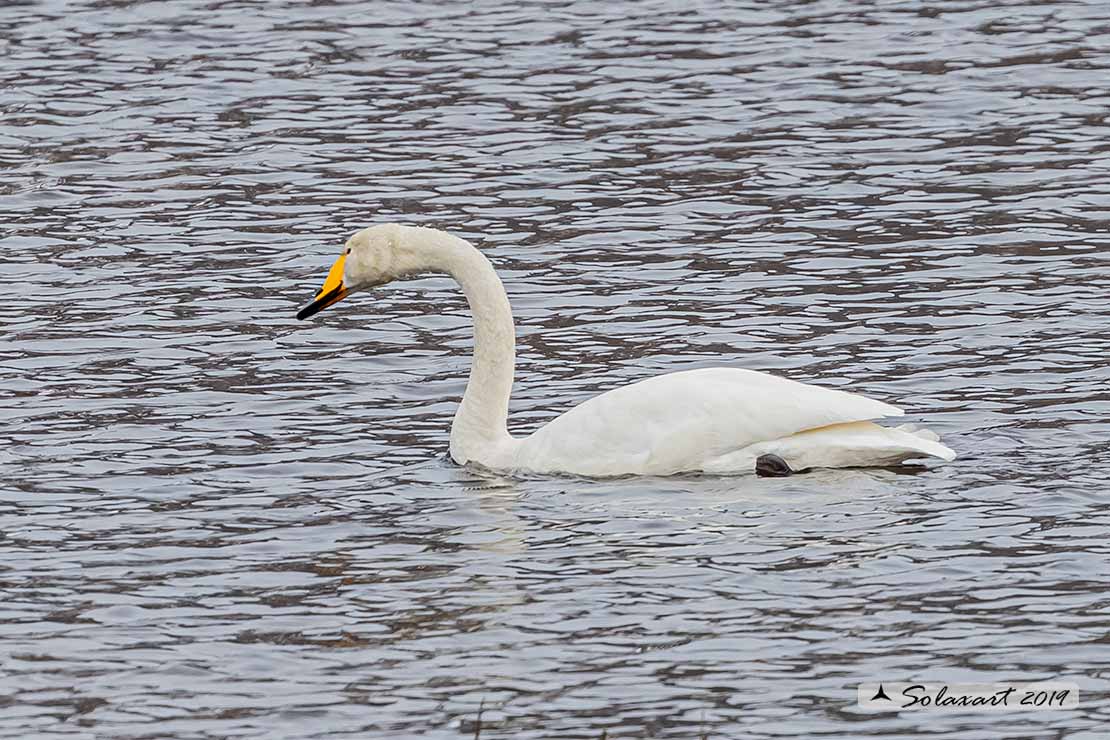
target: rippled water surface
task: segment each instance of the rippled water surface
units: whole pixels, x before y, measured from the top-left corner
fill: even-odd
[[[1103,2],[397,3],[109,1],[6,4],[0,12],[0,185],[3,301],[0,352],[0,733],[3,737],[266,738],[472,737],[509,738],[760,738],[781,737],[1106,738],[1110,729],[1110,234],[1110,7]],[[354,298],[306,323],[294,320],[352,230],[386,219],[439,226],[476,241],[503,274],[517,316],[520,356],[511,423],[521,433],[601,390],[668,370],[728,363],[894,400],[945,437],[961,458],[920,471],[825,471],[787,479],[490,479],[446,460],[448,426],[469,369],[470,319],[462,298],[446,279],[424,279]],[[1025,714],[866,713],[855,707],[855,685],[872,680],[988,681],[1074,679],[1084,692],[1079,710]]]

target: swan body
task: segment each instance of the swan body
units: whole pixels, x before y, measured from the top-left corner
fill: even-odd
[[[809,385],[756,371],[721,367],[687,370],[658,376],[601,394],[559,416],[516,445],[510,467],[538,472],[570,472],[593,476],[611,475],[618,470],[658,476],[693,471],[720,474],[751,473],[757,458],[765,454],[779,454],[793,469],[896,464],[913,457],[930,456],[949,458],[951,451],[936,442],[935,437],[879,426],[868,420],[903,415],[901,409],[855,394]]]
[[[458,464],[477,464],[496,471],[592,476],[661,475],[696,472],[725,475],[753,473],[758,459],[769,454],[781,458],[790,468],[884,466],[923,456],[952,460],[956,455],[931,432],[906,425],[892,429],[872,421],[904,414],[894,406],[856,394],[801,383],[757,371],[723,367],[682,371],[658,376],[603,393],[557,417],[527,437],[511,437],[506,426],[515,361],[514,327],[506,293],[490,262],[470,243],[439,230],[386,223],[362,230],[350,238],[314,301],[297,315],[304,319],[360,289],[382,285],[395,279],[431,272],[448,273],[460,284],[471,308],[475,329],[474,361],[466,389],[451,428],[450,453]]]

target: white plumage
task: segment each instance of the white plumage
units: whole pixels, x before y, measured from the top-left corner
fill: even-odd
[[[568,472],[599,476],[625,471],[656,476],[695,471],[723,474],[753,471],[755,458],[763,454],[778,454],[794,469],[876,464],[891,465],[913,457],[932,455],[951,459],[951,451],[931,440],[862,421],[903,415],[900,409],[866,397],[801,383],[761,372],[731,368],[706,368],[661,375],[604,393],[568,411],[520,441],[514,457],[514,467],[540,472]],[[798,435],[802,432],[821,429],[823,434]]]
[[[451,431],[451,455],[460,464],[475,463],[498,471],[577,474],[589,476],[664,475],[686,472],[734,474],[754,472],[757,458],[776,454],[793,469],[890,465],[921,457],[955,458],[955,453],[930,432],[909,427],[887,428],[871,421],[904,414],[889,404],[850,393],[809,385],[755,371],[732,368],[706,368],[661,375],[604,393],[566,412],[527,437],[513,439],[507,431],[507,411],[515,360],[514,326],[502,284],[487,259],[467,241],[433,229],[388,224],[365,229],[352,236],[316,300],[298,314],[303,319],[355,291],[414,274],[443,271],[457,279],[470,304],[475,323],[475,356],[470,378]]]

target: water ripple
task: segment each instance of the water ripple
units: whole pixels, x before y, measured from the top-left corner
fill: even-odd
[[[519,738],[979,736],[1099,738],[1110,719],[1106,673],[1110,336],[1106,119],[1109,15],[1098,3],[526,4],[139,2],[12,3],[0,36],[0,196],[5,206],[0,403],[0,593],[4,598],[0,733],[3,737],[352,738],[474,734]],[[962,453],[956,463],[919,472],[829,471],[785,481],[692,478],[605,481],[485,478],[446,460],[447,425],[468,370],[469,314],[449,281],[431,278],[362,297],[312,325],[292,317],[353,229],[383,219],[442,226],[477,241],[503,274],[517,315],[520,356],[511,423],[522,432],[592,394],[654,373],[727,362],[897,400]],[[1081,710],[1023,715],[866,714],[854,708],[855,685],[867,680],[997,681],[1060,677],[1081,683]]]

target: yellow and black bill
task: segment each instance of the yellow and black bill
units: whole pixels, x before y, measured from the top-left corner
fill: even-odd
[[[297,318],[302,320],[312,316],[346,297],[350,291],[344,284],[343,280],[346,255],[342,255],[335,262],[329,272],[322,287],[318,290],[313,301],[297,313]]]

